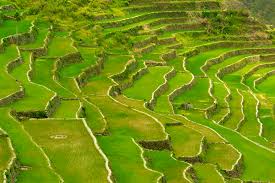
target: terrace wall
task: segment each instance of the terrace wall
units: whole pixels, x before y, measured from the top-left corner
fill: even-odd
[[[162,55],[161,54],[161,59],[165,61],[168,61],[176,58],[177,56],[176,50],[173,50],[169,52]]]
[[[13,93],[6,97],[0,99],[0,107],[10,104],[18,100],[23,98],[25,95],[25,91],[23,87],[21,85],[19,91],[17,91]]]
[[[153,110],[154,110],[154,108],[157,102],[157,98],[164,94],[167,91],[169,86],[168,81],[174,77],[175,77],[176,73],[176,71],[173,67],[173,69],[167,73],[164,77],[165,81],[164,84],[161,85],[153,92],[152,97],[150,101],[145,103],[145,105],[148,109]]]
[[[272,43],[272,41],[266,40],[262,41],[222,41],[209,44],[201,45],[194,48],[194,49],[184,53],[180,56],[184,56],[188,58],[196,55],[202,52],[208,51],[214,49],[228,47],[234,47],[238,48],[243,47],[243,48],[248,47],[262,46],[267,45],[271,45]],[[259,48],[255,48],[253,49],[247,49],[250,50],[256,50]],[[267,48],[267,50],[271,50],[269,49]]]
[[[91,66],[87,68],[75,78],[75,79],[77,83],[80,88],[86,85],[87,82],[89,78],[97,75],[100,74],[101,71],[104,67],[104,62],[106,61],[107,57],[104,52],[104,54],[100,56],[99,56],[96,62],[96,64]]]
[[[71,64],[82,62],[83,59],[80,53],[81,52],[73,52],[75,53],[70,53],[59,58],[57,60],[54,65],[54,70],[53,68],[54,76],[57,79],[59,79],[59,71],[64,67]]]
[[[14,158],[11,163],[9,168],[7,170],[6,168],[5,175],[4,174],[6,181],[11,183],[16,182],[16,178],[19,174],[20,172],[20,168],[21,166],[19,162],[16,158]]]
[[[46,113],[48,117],[52,116],[53,114],[59,106],[61,102],[61,100],[59,96],[55,94],[56,95],[52,98],[51,99],[47,104],[46,108],[45,109]]]
[[[33,53],[33,57],[36,58],[46,55],[48,51],[48,46],[53,36],[53,29],[52,25],[49,29],[49,30],[43,42],[43,46],[38,48],[20,48],[20,50],[25,51],[31,51]]]
[[[35,25],[34,26],[34,22],[32,22],[32,26],[31,26],[29,31],[25,33],[22,33],[8,36],[1,39],[0,46],[0,52],[3,52],[6,46],[13,44],[20,45],[28,43],[33,42],[36,38],[38,31]]]
[[[143,148],[153,150],[171,150],[172,148],[170,142],[170,140],[168,139],[166,140],[160,140],[144,141],[140,141],[138,142]]]
[[[262,77],[254,81],[255,85],[255,86],[260,84],[264,81],[269,77],[273,75],[275,75],[275,70],[274,70],[272,71],[271,71],[267,73]]]
[[[109,95],[114,97],[121,94],[123,90],[124,90],[132,86],[136,80],[137,80],[147,73],[149,72],[148,68],[145,64],[145,67],[136,72],[130,79],[122,83],[111,86],[111,87],[108,93],[109,93]]]
[[[23,63],[23,61],[22,57],[19,57],[14,60],[8,63],[6,69],[7,67],[7,72],[9,73],[15,68]]]
[[[246,66],[249,62],[253,62],[260,61],[260,57],[258,54],[257,56],[253,56],[247,57],[243,59],[236,63],[230,65],[226,67],[221,69],[217,74],[218,77],[221,78],[225,75],[228,74],[229,74]]]

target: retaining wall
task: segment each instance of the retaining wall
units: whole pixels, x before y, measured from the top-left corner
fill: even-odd
[[[12,35],[2,38],[0,44],[0,52],[3,52],[6,46],[13,44],[20,45],[32,42],[35,40],[38,32],[36,26],[35,27],[34,22],[32,22],[32,26],[31,26],[29,31],[28,32]]]
[[[124,90],[132,86],[136,80],[137,80],[147,73],[149,72],[148,68],[145,64],[145,67],[140,69],[140,70],[133,75],[130,79],[122,83],[111,86],[110,90],[109,91],[109,95],[114,97],[121,94],[123,90]]]
[[[47,116],[47,117],[51,117],[56,110],[59,106],[61,102],[61,100],[59,96],[55,94],[53,98],[51,98],[51,99],[47,104],[45,109]]]
[[[255,62],[260,61],[260,57],[258,54],[257,56],[253,56],[247,57],[241,60],[240,61],[223,68],[218,71],[217,76],[220,78],[222,78],[224,75],[229,74],[244,67],[250,62]]]
[[[264,81],[269,77],[275,75],[275,70],[273,70],[267,73],[262,77],[254,81],[254,84],[255,86],[260,84]]]
[[[173,50],[169,52],[162,55],[161,54],[161,59],[165,61],[168,61],[176,58],[177,56],[176,50]]]
[[[17,182],[17,177],[20,173],[20,168],[21,166],[19,162],[15,157],[11,163],[11,166],[5,171],[5,175],[4,175],[6,180],[8,183],[12,183]]]
[[[96,62],[96,64],[91,66],[87,68],[75,78],[75,79],[77,83],[80,88],[86,85],[87,82],[89,78],[97,75],[100,74],[101,71],[104,67],[104,62],[106,61],[107,57],[105,54],[101,54],[103,55],[99,56]]]
[[[170,71],[164,76],[165,82],[161,85],[153,92],[152,97],[149,102],[146,102],[145,105],[148,109],[153,110],[154,110],[154,108],[157,102],[157,98],[164,94],[168,89],[169,87],[168,81],[174,77],[175,77],[176,73],[176,71],[174,68]]]
[[[170,140],[168,139],[166,140],[160,140],[144,141],[140,141],[138,142],[143,148],[153,150],[171,150],[172,148],[170,142]]]
[[[18,58],[8,63],[7,68],[7,72],[9,73],[15,68],[23,63],[23,61],[22,57],[18,57]]]
[[[61,69],[68,65],[76,63],[79,63],[83,61],[83,59],[80,53],[81,52],[73,52],[75,53],[70,53],[59,58],[57,60],[54,65],[53,73],[54,71],[54,77],[57,79],[59,79],[59,73]]]
[[[0,99],[0,107],[10,104],[18,100],[23,98],[25,95],[25,91],[23,87],[21,85],[19,91],[13,93],[5,97]]]

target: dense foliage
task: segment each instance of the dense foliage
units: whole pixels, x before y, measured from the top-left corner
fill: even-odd
[[[243,0],[244,4],[251,10],[253,14],[259,17],[263,20],[264,20],[268,23],[275,25],[275,0]]]

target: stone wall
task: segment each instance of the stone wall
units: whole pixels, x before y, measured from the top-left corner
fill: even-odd
[[[146,54],[152,52],[150,51],[154,51],[153,50],[156,46],[156,44],[155,43],[151,43],[145,47],[135,50],[135,52],[142,54]]]
[[[261,69],[271,67],[275,67],[275,62],[273,63],[262,64],[255,67],[245,74],[243,77],[244,80],[248,78],[254,74],[256,72]]]
[[[19,111],[13,110],[9,113],[19,121],[26,120],[32,118],[38,119],[47,118],[47,114],[46,111],[39,111],[41,110],[35,111]]]
[[[169,86],[168,83],[168,81],[174,77],[175,77],[176,73],[176,71],[173,67],[173,69],[167,73],[164,77],[165,82],[161,85],[153,92],[152,97],[149,102],[146,102],[145,105],[148,109],[153,110],[154,110],[154,108],[157,102],[157,98],[159,97],[167,91]]]
[[[211,1],[187,1],[189,2],[175,3],[164,2],[162,3],[157,3],[150,6],[134,7],[130,9],[127,10],[130,12],[140,12],[157,11],[178,10],[185,11],[192,10],[192,11],[196,10],[209,9],[216,9],[220,8],[220,4],[219,2]]]
[[[177,43],[179,44],[175,44],[167,47],[169,49],[178,49],[183,47],[183,44],[181,43]]]
[[[12,61],[7,64],[7,72],[9,73],[15,68],[23,63],[23,61],[22,57],[20,57],[16,58],[16,59]]]
[[[145,140],[137,142],[143,147],[143,148],[153,150],[172,150],[171,143],[170,145],[170,140],[168,139],[164,140],[159,140],[145,141]]]
[[[138,66],[138,62],[134,59],[130,60],[129,60],[126,65],[123,71],[120,73],[112,76],[111,78],[115,80],[115,81],[119,81],[123,80],[128,77],[130,73],[134,71]]]
[[[0,6],[0,11],[11,11],[16,9],[16,7],[12,4],[6,4],[8,5],[4,5]]]
[[[199,23],[195,23],[191,24],[192,23],[188,23],[184,24],[171,24],[166,26],[163,30],[166,31],[173,31],[184,30],[182,31],[187,30],[193,30],[201,28],[203,25]]]
[[[185,175],[188,177],[190,177],[194,183],[198,183],[199,181],[195,171],[193,167],[191,166],[190,165],[186,171],[185,170]]]
[[[124,90],[132,86],[136,80],[140,79],[142,76],[149,72],[148,67],[147,68],[146,64],[144,68],[142,68],[133,75],[132,76],[129,80],[122,82],[122,83],[111,86],[111,89],[110,87],[108,94],[109,92],[109,95],[114,97],[121,94],[123,90]]]
[[[184,11],[171,11],[169,12],[150,12],[146,14],[138,16],[132,18],[124,19],[126,20],[114,21],[105,23],[101,23],[100,26],[102,26],[104,28],[111,28],[123,26],[131,24],[140,22],[146,20],[154,18],[158,18],[173,17],[180,17],[187,16],[187,13]]]
[[[275,54],[270,54],[266,55],[261,55],[261,60],[264,61],[271,61],[271,62],[275,61]],[[273,53],[274,53],[274,52],[273,51]]]
[[[188,21],[188,17],[180,17],[176,18],[165,18],[157,20],[148,24],[150,26],[155,26],[172,23],[184,23]]]
[[[260,84],[269,77],[275,75],[275,70],[273,70],[267,73],[262,77],[257,79],[257,80],[254,81],[254,85],[256,86]]]
[[[220,63],[229,58],[234,56],[246,54],[266,54],[273,53],[275,52],[275,48],[243,48],[245,49],[240,49],[227,52],[215,58],[208,60],[207,61],[202,68],[205,72],[206,71],[213,65]],[[260,60],[270,58],[267,56],[261,56]]]
[[[163,66],[166,66],[168,64],[165,62],[159,62],[153,61],[149,60],[151,61],[146,60],[145,63],[146,66],[149,67]]]
[[[241,156],[234,166],[233,165],[233,169],[231,170],[223,170],[224,173],[228,176],[234,178],[238,178],[243,174],[244,168],[243,155],[241,155]]]
[[[36,58],[46,55],[48,51],[48,47],[51,40],[53,36],[53,28],[52,25],[49,29],[47,34],[43,42],[43,46],[38,48],[20,48],[20,50],[25,51],[29,51],[33,53],[33,57]]]
[[[208,148],[208,145],[205,137],[203,137],[201,141],[200,148],[200,150],[197,155],[188,157],[186,156],[182,157],[178,157],[178,158],[180,161],[184,161],[192,164],[201,162],[203,161],[203,157],[205,154]]]
[[[171,44],[178,41],[176,39],[175,37],[167,37],[169,38],[158,39],[157,42],[158,45],[162,45]]]
[[[202,52],[207,51],[214,49],[228,47],[244,48],[247,47],[257,47],[249,50],[257,50],[259,46],[270,45],[272,44],[272,41],[266,40],[262,40],[264,41],[221,41],[213,43],[201,45],[196,47],[193,49],[182,54],[181,56],[184,56],[188,58],[198,54]],[[266,49],[269,50],[271,49]]]
[[[170,94],[168,98],[169,98],[170,103],[171,102],[178,96],[184,92],[190,89],[196,84],[196,80],[194,76],[191,81],[187,84],[186,84],[179,88],[175,90]]]
[[[51,98],[49,102],[47,104],[45,108],[45,110],[41,110],[23,111],[19,111],[13,110],[9,113],[13,116],[18,120],[20,121],[25,120],[32,118],[34,118],[38,119],[51,117],[52,115],[56,110],[59,105],[60,105],[61,99],[55,93],[55,96]]]
[[[12,160],[11,165],[5,172],[4,179],[6,179],[6,182],[11,183],[17,182],[17,177],[20,173],[21,169],[20,171],[21,166],[18,160],[16,158]]]
[[[249,62],[253,62],[260,61],[260,56],[258,55],[256,56],[250,56],[243,59],[238,62],[235,63],[223,68],[218,71],[217,76],[220,78],[222,78],[224,75],[229,74],[246,66]]]
[[[104,63],[106,60],[107,56],[104,54],[103,54],[97,58],[96,64],[91,66],[87,68],[76,77],[75,79],[77,83],[80,88],[86,85],[87,82],[89,78],[97,75],[100,74],[101,71],[104,67]]]
[[[68,65],[81,62],[83,61],[83,59],[80,53],[81,52],[73,52],[75,53],[70,53],[59,58],[57,60],[54,65],[53,74],[54,72],[54,77],[57,79],[59,79],[59,73],[62,68]]]
[[[47,104],[45,109],[47,116],[47,117],[51,117],[56,110],[59,106],[61,102],[61,99],[60,98],[56,93]]]
[[[176,58],[177,56],[176,50],[171,50],[173,51],[169,51],[169,52],[162,55],[161,54],[161,59],[165,61],[168,61]]]
[[[10,104],[18,100],[23,98],[25,95],[25,91],[23,87],[21,85],[19,91],[17,91],[5,97],[0,99],[0,107]]]
[[[33,21],[29,31],[24,33],[21,33],[13,35],[8,36],[1,39],[0,46],[0,52],[3,52],[6,46],[13,44],[20,45],[28,43],[33,42],[36,38],[38,31],[34,23]]]
[[[150,37],[141,41],[134,43],[134,46],[132,47],[139,49],[137,48],[142,48],[151,43],[157,43],[157,36],[154,36]]]

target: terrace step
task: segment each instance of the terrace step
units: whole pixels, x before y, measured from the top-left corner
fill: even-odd
[[[186,10],[184,11],[191,10],[211,10],[220,9],[220,3],[217,1],[175,1],[173,2],[156,2],[152,3],[149,5],[131,5],[130,7],[124,8],[128,11],[133,12],[155,11],[159,11],[174,10]]]

